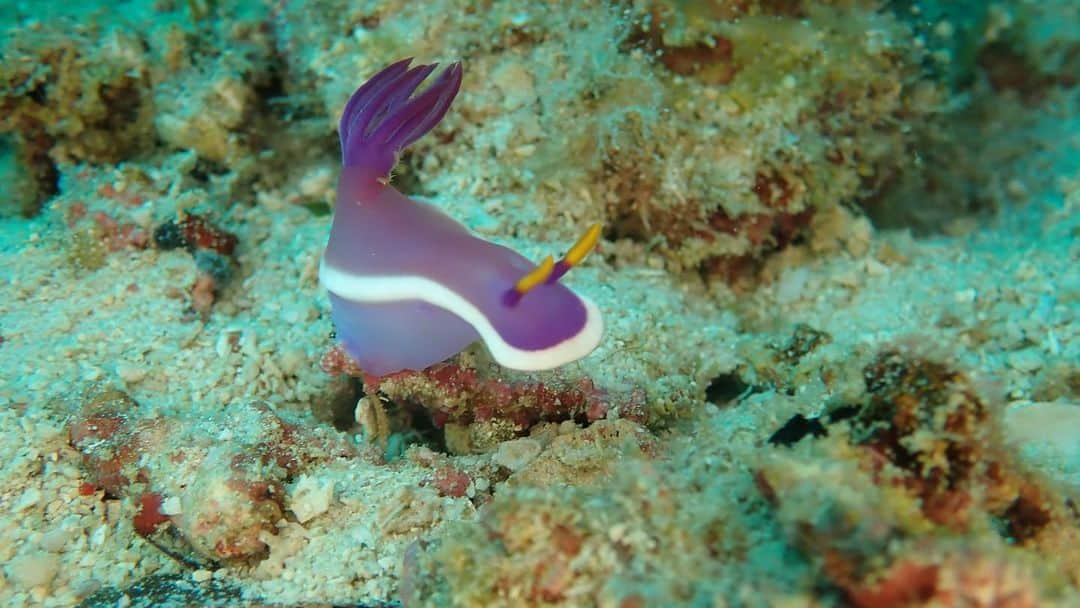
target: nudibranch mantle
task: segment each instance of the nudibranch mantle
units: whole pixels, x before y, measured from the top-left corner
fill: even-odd
[[[529,371],[549,369],[580,359],[596,348],[604,331],[598,306],[558,282],[562,275],[583,259],[599,237],[599,225],[592,228],[558,263],[548,259],[537,265],[511,249],[479,238],[433,205],[406,197],[388,184],[390,172],[402,150],[436,125],[442,119],[461,86],[461,64],[453,63],[419,95],[412,94],[434,69],[434,64],[410,67],[407,59],[388,66],[360,87],[347,102],[339,125],[343,162],[330,238],[320,265],[320,280],[329,293],[336,332],[346,350],[368,374],[383,375],[406,369],[419,370],[449,358],[480,338],[496,361],[507,368]]]

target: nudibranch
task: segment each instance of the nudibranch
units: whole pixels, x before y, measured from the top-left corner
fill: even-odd
[[[422,92],[414,96],[416,89],[437,68],[435,64],[410,67],[411,58],[390,65],[359,87],[345,105],[339,126],[343,166],[338,185],[336,206],[329,241],[321,261],[320,280],[329,293],[335,330],[346,351],[367,373],[379,376],[402,370],[420,370],[451,357],[480,338],[496,361],[507,368],[530,371],[554,368],[587,356],[598,344],[604,330],[598,306],[558,282],[565,272],[582,261],[599,239],[600,225],[594,225],[558,262],[549,257],[537,265],[511,249],[479,238],[433,205],[406,197],[389,184],[390,174],[402,150],[432,129],[443,117],[460,89],[462,70],[460,63],[451,64]]]

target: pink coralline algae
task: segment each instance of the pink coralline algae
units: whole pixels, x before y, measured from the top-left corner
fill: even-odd
[[[234,255],[238,242],[236,235],[197,214],[185,212],[161,224],[154,230],[153,238],[156,245],[165,250],[184,248],[192,255],[199,270],[199,275],[191,288],[191,299],[192,307],[196,312],[207,313],[213,304],[222,285],[230,278],[235,261]]]
[[[226,442],[221,439],[222,420],[201,422],[141,412],[134,400],[117,390],[89,390],[80,413],[69,425],[69,442],[81,455],[86,478],[78,493],[87,497],[128,499],[137,510],[132,519],[133,530],[181,561],[202,566],[263,556],[267,549],[263,535],[276,533],[276,524],[291,507],[283,485],[314,463],[352,455],[353,451],[334,436],[310,432],[282,419],[263,403],[232,405],[223,415],[233,435]],[[166,510],[167,499],[176,505]]]
[[[434,424],[440,427],[447,423],[467,424],[492,420],[510,421],[518,430],[525,430],[539,422],[573,420],[581,422],[592,422],[606,418],[622,418],[641,423],[646,422],[645,393],[640,387],[619,391],[600,387],[588,376],[569,381],[556,374],[550,381],[507,380],[452,362],[438,364],[419,371],[408,370],[382,376],[373,376],[364,372],[341,347],[334,347],[322,357],[321,366],[328,373],[349,375],[362,379],[366,393],[378,392],[393,400],[418,406],[429,413]]]

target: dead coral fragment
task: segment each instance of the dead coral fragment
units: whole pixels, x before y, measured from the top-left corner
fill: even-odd
[[[124,392],[100,385],[94,385],[87,388],[79,398],[80,403],[78,416],[71,422],[68,429],[70,445],[82,454],[82,464],[88,472],[89,482],[97,489],[105,489],[106,496],[117,497],[134,477],[137,471],[135,465],[140,447],[139,439],[146,431],[138,426],[139,414],[137,410],[138,404]]]
[[[264,31],[266,24],[240,9],[233,12],[221,4],[216,21],[230,24],[224,31],[209,27],[206,31],[217,35],[212,43],[187,34],[176,28],[167,33],[169,45],[166,62],[171,69],[169,75],[152,91],[156,111],[152,121],[157,135],[169,147],[194,150],[201,159],[222,165],[239,173],[249,172],[260,164],[250,161],[268,131],[279,135],[281,126],[269,127],[263,103],[266,90],[274,86],[272,70],[273,41]],[[203,51],[204,44],[226,45],[230,52],[209,54]]]
[[[755,476],[760,493],[773,507],[795,545],[818,564],[824,577],[843,591],[855,606],[897,606],[941,602],[950,597],[985,598],[969,605],[996,605],[985,597],[1019,606],[1049,605],[1042,600],[1059,593],[1062,576],[1075,578],[1076,549],[1065,548],[1080,537],[1080,526],[1065,500],[1016,465],[996,430],[996,410],[986,403],[965,375],[942,363],[890,348],[865,366],[866,402],[850,411],[843,424],[834,417],[827,437],[796,443],[791,450],[770,452]],[[966,569],[973,563],[986,570],[977,572]]]
[[[80,202],[71,206],[68,213],[69,227],[72,233],[67,251],[67,258],[77,267],[84,270],[96,270],[104,265],[108,254],[128,248],[143,249],[148,245],[149,239],[145,231],[134,223],[118,220],[108,213],[100,211],[87,215],[85,205]]]
[[[1026,568],[999,558],[972,551],[963,551],[930,557],[916,550],[892,563],[878,580],[850,586],[847,590],[848,599],[858,608],[902,608],[915,605],[948,606],[1033,608],[1046,605],[1038,589],[1038,585]]]
[[[657,246],[678,268],[699,268],[727,282],[742,281],[755,275],[763,257],[785,248],[809,232],[814,214],[833,208],[838,200],[866,200],[878,193],[908,158],[903,152],[914,143],[910,125],[937,109],[917,93],[934,85],[918,79],[919,52],[898,53],[895,48],[914,48],[906,26],[868,4],[842,8],[807,2],[688,3],[644,2],[653,16],[642,36],[664,67],[682,77],[665,86],[670,92],[671,115],[652,140],[672,139],[674,143],[657,147],[650,160],[649,140],[641,150],[614,150],[614,165],[633,173],[624,177],[618,169],[602,181],[619,197],[608,209],[615,217],[640,220],[615,226],[616,232]],[[716,128],[694,128],[703,120]],[[637,181],[644,187],[619,187]]]
[[[543,455],[516,475],[532,470],[551,469],[537,477],[501,486],[481,509],[478,519],[449,526],[437,541],[422,541],[406,553],[403,571],[402,599],[408,606],[497,606],[549,604],[619,606],[613,597],[626,597],[640,576],[665,589],[658,593],[670,603],[689,587],[699,590],[698,583],[677,575],[657,576],[662,567],[653,560],[670,559],[681,539],[692,537],[697,530],[682,529],[671,518],[685,507],[669,483],[672,477],[651,461],[648,433],[630,421],[601,421],[587,429],[568,431],[548,447]],[[694,567],[701,566],[701,554],[693,555]],[[634,462],[641,464],[630,471],[624,467]],[[632,486],[634,499],[624,499]]]
[[[0,199],[0,217],[9,216],[33,216],[39,205],[58,191],[59,172],[48,158],[43,146],[26,145],[25,141],[28,135],[33,139],[33,133],[14,137],[0,137],[0,178],[4,181],[6,188],[6,196]]]
[[[231,277],[234,261],[232,257],[238,242],[237,236],[208,221],[202,216],[190,213],[181,213],[178,218],[168,220],[155,228],[153,238],[158,247],[166,250],[182,247],[192,254],[200,273],[190,291],[192,307],[195,311],[204,314],[208,313],[214,302],[221,287]]]
[[[975,487],[990,479],[991,449],[997,438],[989,421],[989,412],[963,375],[935,362],[908,358],[898,352],[885,352],[864,370],[870,401],[854,419],[855,436],[860,444],[906,472],[905,485],[920,496],[925,514],[936,523],[962,527],[968,524],[967,511],[974,506]],[[1006,505],[993,503],[986,506],[998,511]]]
[[[189,564],[203,565],[262,556],[267,548],[262,535],[276,533],[276,525],[289,506],[284,485],[314,463],[352,454],[351,448],[333,438],[309,433],[279,418],[264,404],[238,405],[228,408],[217,421],[189,420],[139,414],[133,400],[116,390],[95,388],[86,393],[81,413],[69,426],[71,445],[82,454],[84,468],[91,483],[110,497],[125,497],[136,502],[132,521],[134,528],[161,549]]]
[[[182,213],[178,218],[168,220],[157,227],[154,232],[154,241],[160,249],[169,249],[183,247],[193,254],[200,250],[208,249],[225,256],[232,255],[237,244],[237,237],[233,234],[220,228],[199,215],[191,213]]]
[[[343,373],[363,379],[365,393],[371,395],[379,393],[393,401],[422,409],[438,428],[452,423],[463,426],[481,423],[498,432],[500,441],[525,432],[538,422],[573,420],[592,422],[608,417],[629,419],[638,422],[646,422],[645,393],[640,389],[612,390],[597,386],[590,378],[567,379],[555,373],[542,382],[524,374],[516,374],[520,379],[508,380],[506,370],[490,368],[473,368],[461,363],[443,363],[418,371],[409,370],[378,377],[363,372],[340,347],[334,347],[324,355],[321,364],[328,373]],[[462,440],[455,445],[475,445],[475,440]],[[465,434],[466,429],[454,429]]]
[[[15,158],[34,183],[28,190],[37,204],[56,192],[58,175],[57,164],[85,161],[111,163],[119,161],[149,147],[154,138],[149,135],[151,107],[146,94],[150,84],[144,45],[136,37],[114,32],[98,47],[85,30],[60,21],[45,21],[43,29],[21,28],[7,39],[3,53],[5,60],[0,67],[0,134],[10,133]],[[28,213],[37,208],[27,196],[22,210]]]

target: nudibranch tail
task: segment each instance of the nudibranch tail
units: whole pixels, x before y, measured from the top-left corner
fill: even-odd
[[[462,77],[461,63],[452,63],[422,94],[412,97],[417,88],[436,69],[437,64],[420,65],[410,68],[411,59],[404,59],[385,68],[356,90],[345,107],[339,125],[343,165],[347,167],[363,167],[373,175],[381,177],[389,174],[401,151],[429,131],[443,118],[460,88]]]

